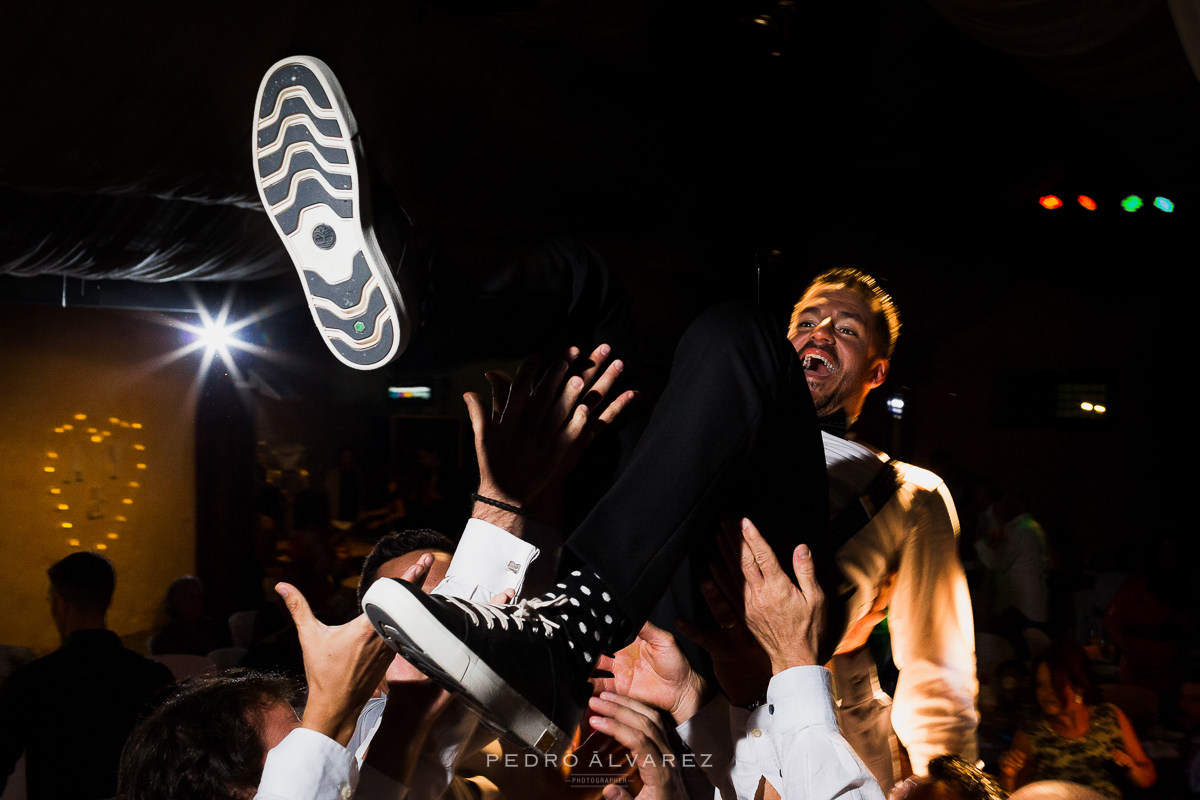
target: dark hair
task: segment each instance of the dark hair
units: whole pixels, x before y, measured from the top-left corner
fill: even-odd
[[[292,703],[298,694],[296,683],[285,677],[243,669],[231,669],[220,673],[198,676],[181,681],[178,690],[137,725],[124,746],[118,776],[117,800],[240,800],[255,793],[261,778],[266,755],[261,732],[261,715],[275,703]]]
[[[789,338],[795,336],[804,297],[816,286],[825,285],[844,288],[857,294],[865,300],[872,312],[871,328],[877,349],[889,359],[893,356],[900,329],[899,311],[890,295],[870,275],[847,265],[823,272],[812,280],[793,309],[789,326]]]
[[[435,550],[452,554],[454,550],[454,543],[440,532],[430,529],[414,529],[392,534],[382,537],[364,561],[358,589],[358,599],[360,608],[365,594],[372,584],[377,580],[379,569],[387,562],[418,550]]]
[[[1053,688],[1061,698],[1065,693],[1066,685],[1068,681],[1082,696],[1085,703],[1091,707],[1102,701],[1102,696],[1093,681],[1086,652],[1082,647],[1072,642],[1066,641],[1051,644],[1034,659],[1032,665],[1032,673],[1036,679],[1038,669],[1043,663],[1048,667]]]
[[[90,551],[71,553],[57,562],[47,570],[52,590],[73,606],[82,610],[98,612],[106,611],[111,601],[115,588],[115,573],[112,563],[105,557]]]
[[[174,580],[169,586],[165,596],[165,607],[168,617],[175,618],[181,614],[180,606],[188,589],[193,586],[199,586],[203,593],[203,583],[199,578],[193,575],[185,575]]]

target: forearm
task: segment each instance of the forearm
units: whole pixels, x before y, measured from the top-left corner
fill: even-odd
[[[1156,767],[1152,761],[1148,759],[1142,761],[1135,761],[1128,771],[1129,778],[1134,784],[1140,788],[1148,788],[1152,786],[1156,783],[1157,777]]]
[[[819,666],[803,666],[784,671],[774,677],[768,689],[767,700],[772,722],[770,734],[782,775],[780,793],[791,800],[831,800],[838,797],[859,800],[883,800],[883,793],[877,782],[840,732],[833,700],[831,680],[828,671]]]
[[[330,738],[314,731],[302,728],[293,731],[277,746],[268,753],[256,795],[256,800],[325,800],[329,798],[348,797],[357,782],[357,771],[354,766],[354,757],[346,748]]]
[[[915,775],[925,774],[929,759],[942,754],[955,754],[973,762],[977,756],[975,732],[977,725],[973,618],[969,591],[956,549],[956,519],[943,486],[939,490],[920,493],[909,516],[901,562],[889,612],[889,622],[894,660],[900,671],[893,703],[892,720],[895,732],[908,751]]]

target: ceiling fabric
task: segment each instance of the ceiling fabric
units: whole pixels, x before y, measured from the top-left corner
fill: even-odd
[[[1167,0],[928,0],[931,7],[969,36],[1017,61],[1035,79],[1088,100],[1117,103],[1179,90],[1197,79],[1184,55]],[[1196,0],[1176,0],[1172,6],[1189,7],[1191,21],[1195,24]]]

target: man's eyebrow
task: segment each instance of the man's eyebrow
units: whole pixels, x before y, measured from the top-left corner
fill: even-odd
[[[864,325],[866,324],[866,320],[859,314],[853,311],[840,311],[835,314],[841,318],[848,318],[856,321]]]

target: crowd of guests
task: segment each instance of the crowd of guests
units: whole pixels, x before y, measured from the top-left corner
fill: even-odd
[[[715,537],[714,561],[700,585],[713,625],[677,620],[678,635],[646,621],[630,644],[598,658],[584,718],[568,747],[538,756],[497,739],[462,696],[449,694],[389,647],[361,611],[365,592],[380,581],[401,580],[484,614],[550,588],[563,540],[552,529],[566,476],[598,430],[585,420],[613,418],[634,396],[624,392],[600,414],[605,392],[622,368],[600,347],[571,375],[577,350],[545,371],[551,392],[534,392],[532,361],[513,380],[493,378],[497,403],[490,417],[477,396],[468,396],[482,481],[506,471],[529,489],[519,506],[497,500],[482,484],[461,542],[512,584],[468,580],[447,531],[412,526],[415,506],[446,500],[450,478],[431,454],[420,493],[395,479],[384,504],[371,510],[362,500],[365,481],[349,452],[327,476],[323,492],[304,485],[286,498],[287,513],[262,514],[272,601],[224,626],[206,617],[204,586],[192,575],[172,582],[164,604],[167,621],[148,643],[158,662],[123,648],[105,618],[117,581],[112,565],[99,553],[76,552],[49,568],[50,609],[64,645],[9,677],[0,688],[0,773],[7,775],[24,752],[28,797],[146,799],[416,797],[725,798],[980,800],[1015,794],[1121,798],[1161,786],[1174,795],[1190,789],[1190,743],[1178,741],[1175,778],[1164,782],[1138,728],[1175,717],[1189,735],[1200,726],[1200,684],[1183,683],[1181,585],[1161,586],[1163,576],[1179,578],[1169,539],[1107,605],[1104,646],[1073,641],[1046,591],[1049,546],[1020,492],[994,492],[974,527],[976,629],[1009,647],[1004,660],[979,660],[981,749],[976,748],[970,617],[948,490],[932,473],[901,464],[883,488],[906,497],[906,518],[874,528],[896,534],[898,566],[849,560],[863,603],[849,618],[846,597],[827,597],[818,578],[827,568],[806,544],[778,553],[750,519],[728,520]],[[838,354],[817,341],[829,318],[805,321],[813,289],[797,304],[792,339],[807,368],[827,379]],[[840,434],[823,429],[830,489],[845,489],[856,472],[882,461],[842,439],[847,413]],[[1116,660],[1114,679],[1160,698],[1159,712],[1148,721],[1092,678],[1092,665]],[[903,691],[905,707],[882,715],[909,749],[878,763],[868,751],[869,728]],[[829,671],[818,656],[836,619],[847,620]],[[850,418],[887,371],[865,371]],[[366,545],[360,562],[339,541]],[[844,285],[814,284],[835,300]],[[511,610],[487,623],[522,619]]]

